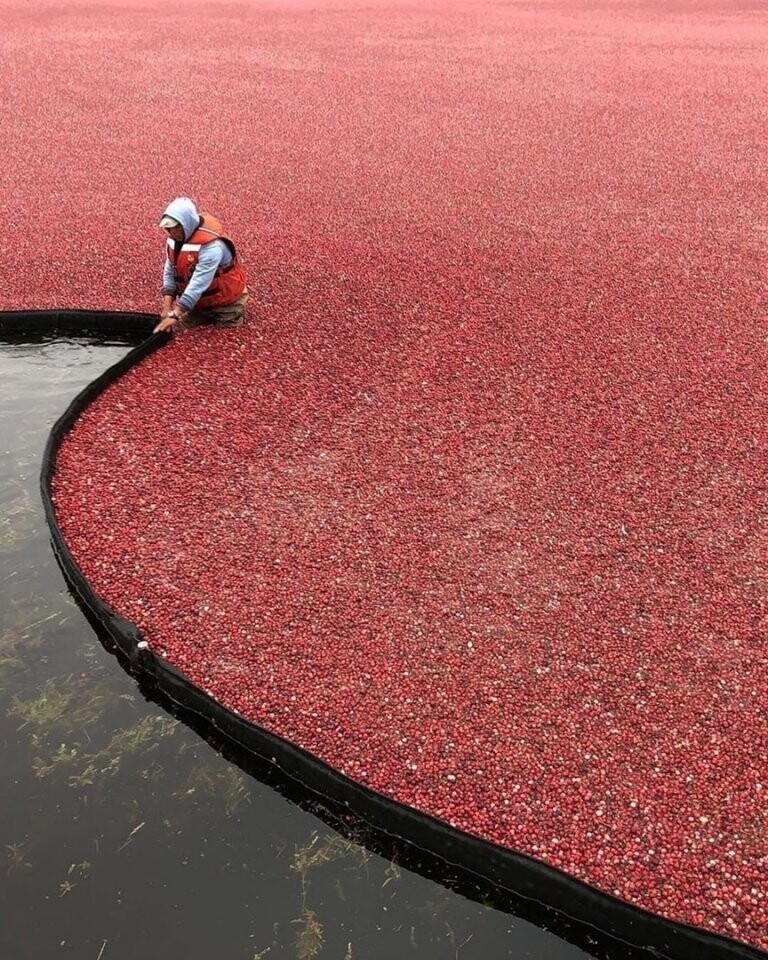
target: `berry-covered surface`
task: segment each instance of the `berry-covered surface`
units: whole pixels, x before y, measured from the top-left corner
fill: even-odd
[[[224,704],[392,799],[553,866],[650,911],[766,948],[766,643],[768,430],[765,129],[768,15],[749,2],[314,2],[76,5],[0,0],[1,208],[6,226],[0,307],[156,308],[163,250],[157,219],[169,198],[187,192],[227,222],[250,272],[252,300],[243,329],[181,334],[111,387],[79,420],[60,452],[54,486],[58,518],[68,544],[97,593],[140,628],[151,646]]]

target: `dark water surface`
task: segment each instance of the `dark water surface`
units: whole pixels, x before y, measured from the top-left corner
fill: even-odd
[[[50,546],[38,490],[40,461],[50,427],[81,388],[126,353],[127,346],[55,340],[31,344],[0,344],[0,764],[0,959],[37,960],[67,956],[92,960],[219,960],[311,960],[393,960],[399,958],[486,960],[504,957],[567,960],[591,956],[527,921],[469,899],[364,848],[225,759],[186,726],[149,701],[98,640],[69,595]]]

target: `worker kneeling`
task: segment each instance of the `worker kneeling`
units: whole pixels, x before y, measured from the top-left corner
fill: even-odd
[[[159,223],[168,234],[163,279],[163,304],[159,322],[154,329],[154,333],[182,329],[203,324],[222,326],[237,326],[242,323],[248,296],[245,272],[237,256],[234,244],[216,218],[206,213],[200,214],[194,202],[186,197],[178,197],[169,204]]]

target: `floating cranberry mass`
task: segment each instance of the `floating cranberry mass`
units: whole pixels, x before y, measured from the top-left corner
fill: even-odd
[[[755,6],[556,1],[543,7],[486,3],[244,4],[233,14],[210,6],[68,8],[29,24],[30,8],[3,4],[0,57],[16,69],[3,116],[13,253],[0,284],[0,306],[153,310],[158,304],[163,245],[155,225],[169,197],[186,192],[223,217],[249,271],[252,298],[244,328],[183,333],[119,378],[84,411],[59,449],[53,483],[57,524],[95,593],[138,628],[151,649],[229,710],[295,744],[372,791],[506,849],[519,851],[652,913],[768,949],[766,792],[768,788],[766,605],[768,582],[768,346],[765,283],[765,87],[768,20]]]

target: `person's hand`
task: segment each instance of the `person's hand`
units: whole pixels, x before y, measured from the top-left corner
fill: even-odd
[[[188,311],[184,310],[178,303],[174,306],[167,307],[164,305],[160,315],[160,321],[154,328],[153,333],[172,331],[175,327],[176,331],[185,329],[185,322],[188,316]]]
[[[153,333],[157,333],[169,331],[173,328],[178,318],[175,312],[172,311],[164,316],[161,314],[160,322],[153,328]]]

